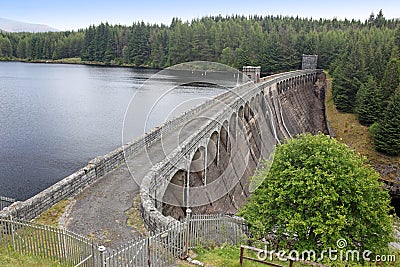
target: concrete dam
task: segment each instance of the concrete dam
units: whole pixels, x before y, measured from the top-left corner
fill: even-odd
[[[296,71],[262,79],[259,84],[246,84],[235,89],[235,95],[227,94],[216,101],[215,106],[210,106],[207,112],[215,115],[201,124],[196,120],[196,125],[202,125],[165,160],[156,165],[149,174],[144,177],[141,188],[141,212],[147,226],[151,229],[156,229],[184,218],[189,207],[193,214],[227,213],[235,214],[248,198],[251,190],[258,185],[250,182],[250,178],[259,165],[261,158],[269,159],[272,155],[276,144],[286,138],[290,138],[300,133],[309,132],[313,133],[322,132],[329,134],[324,114],[324,86],[316,86],[325,82],[325,75],[320,71]]]
[[[325,91],[325,76],[321,69],[303,67],[303,70],[288,72],[260,78],[258,74],[248,74],[252,79],[194,108],[154,129],[137,139],[124,145],[105,155],[94,159],[81,169],[26,201],[15,203],[0,212],[0,216],[6,217],[10,216],[30,220],[36,217],[63,199],[69,198],[73,201],[63,216],[63,227],[86,236],[92,235],[99,241],[109,240],[111,246],[119,245],[138,235],[137,230],[126,225],[127,218],[126,211],[130,209],[135,200],[140,194],[140,212],[147,228],[153,230],[165,227],[177,220],[182,220],[189,209],[194,214],[207,214],[222,213],[235,214],[244,203],[257,184],[249,179],[260,165],[262,158],[271,159],[277,143],[301,133],[329,132],[325,117],[324,101]]]

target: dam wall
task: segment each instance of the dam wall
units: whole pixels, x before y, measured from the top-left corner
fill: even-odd
[[[262,158],[270,159],[276,144],[301,133],[309,132],[314,133],[321,132],[329,134],[325,118],[324,107],[324,85],[317,86],[318,82],[323,76],[321,70],[303,70],[271,76],[261,79],[260,83],[253,84],[247,93],[239,96],[218,112],[210,123],[200,127],[188,138],[165,160],[154,166],[143,180],[141,187],[141,208],[142,216],[149,229],[159,229],[185,217],[188,209],[194,214],[235,213],[245,203],[249,195],[251,188],[250,178],[258,167]],[[207,160],[211,156],[212,160]]]

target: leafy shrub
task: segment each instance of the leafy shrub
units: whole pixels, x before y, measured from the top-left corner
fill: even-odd
[[[301,250],[313,250],[317,252],[330,248],[336,249],[338,239],[346,239],[348,249],[369,250],[375,253],[386,251],[392,238],[393,226],[393,220],[390,211],[390,198],[388,193],[384,191],[378,181],[379,175],[369,166],[365,166],[365,159],[356,154],[345,145],[322,134],[314,136],[310,134],[303,134],[278,146],[270,170],[261,170],[255,174],[255,179],[264,179],[262,183],[251,196],[249,201],[242,209],[240,213],[250,224],[252,232],[257,239],[272,235],[275,247]]]

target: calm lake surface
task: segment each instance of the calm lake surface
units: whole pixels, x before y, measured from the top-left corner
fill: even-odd
[[[0,195],[25,200],[72,173],[85,165],[96,156],[104,155],[122,144],[122,131],[124,115],[132,97],[145,101],[149,99],[154,100],[159,92],[157,86],[143,89],[142,84],[158,70],[54,64],[37,64],[10,62],[0,62]],[[160,98],[150,115],[137,104],[137,114],[147,119],[147,126],[139,125],[132,134],[133,137],[138,137],[151,128],[160,124],[166,120],[166,114],[171,114],[171,107],[180,107],[172,113],[175,115],[227,90],[217,86],[191,85],[179,86],[173,71],[157,78],[160,85],[174,88]]]

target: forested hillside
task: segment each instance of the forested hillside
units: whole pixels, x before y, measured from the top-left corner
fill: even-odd
[[[186,22],[174,18],[169,26],[135,23],[131,26],[111,25],[105,23],[75,32],[21,33],[0,33],[0,58],[5,59],[42,60],[77,58],[87,62],[117,65],[124,65],[162,68],[187,61],[202,60],[221,62],[240,69],[243,65],[260,65],[264,73],[269,73],[300,68],[302,54],[319,54],[318,67],[330,71],[334,79],[333,94],[336,106],[340,111],[357,113],[362,124],[371,125],[377,149],[391,155],[400,155],[399,105],[400,66],[399,59],[400,35],[400,20],[386,20],[381,12],[376,16],[372,15],[364,22],[352,20],[316,20],[290,17],[272,16],[254,16],[206,17]]]
[[[319,67],[328,69],[331,62],[346,49],[348,44],[355,44],[361,35],[372,44],[377,39],[385,45],[381,48],[382,62],[386,62],[390,55],[394,40],[395,29],[399,27],[400,23],[396,20],[372,20],[364,22],[356,21],[322,20],[316,20],[287,17],[275,17],[271,16],[261,17],[241,17],[237,16],[227,17],[220,16],[197,19],[190,22],[183,22],[178,19],[173,19],[171,25],[151,25],[143,23],[135,23],[131,26],[111,25],[105,23],[76,32],[30,33],[2,33],[0,39],[0,56],[34,60],[39,59],[56,59],[76,57],[80,57],[84,60],[101,62],[113,64],[128,64],[161,68],[183,62],[197,60],[208,60],[221,62],[237,67],[244,65],[260,65],[265,72],[299,68],[302,54],[319,54]]]

